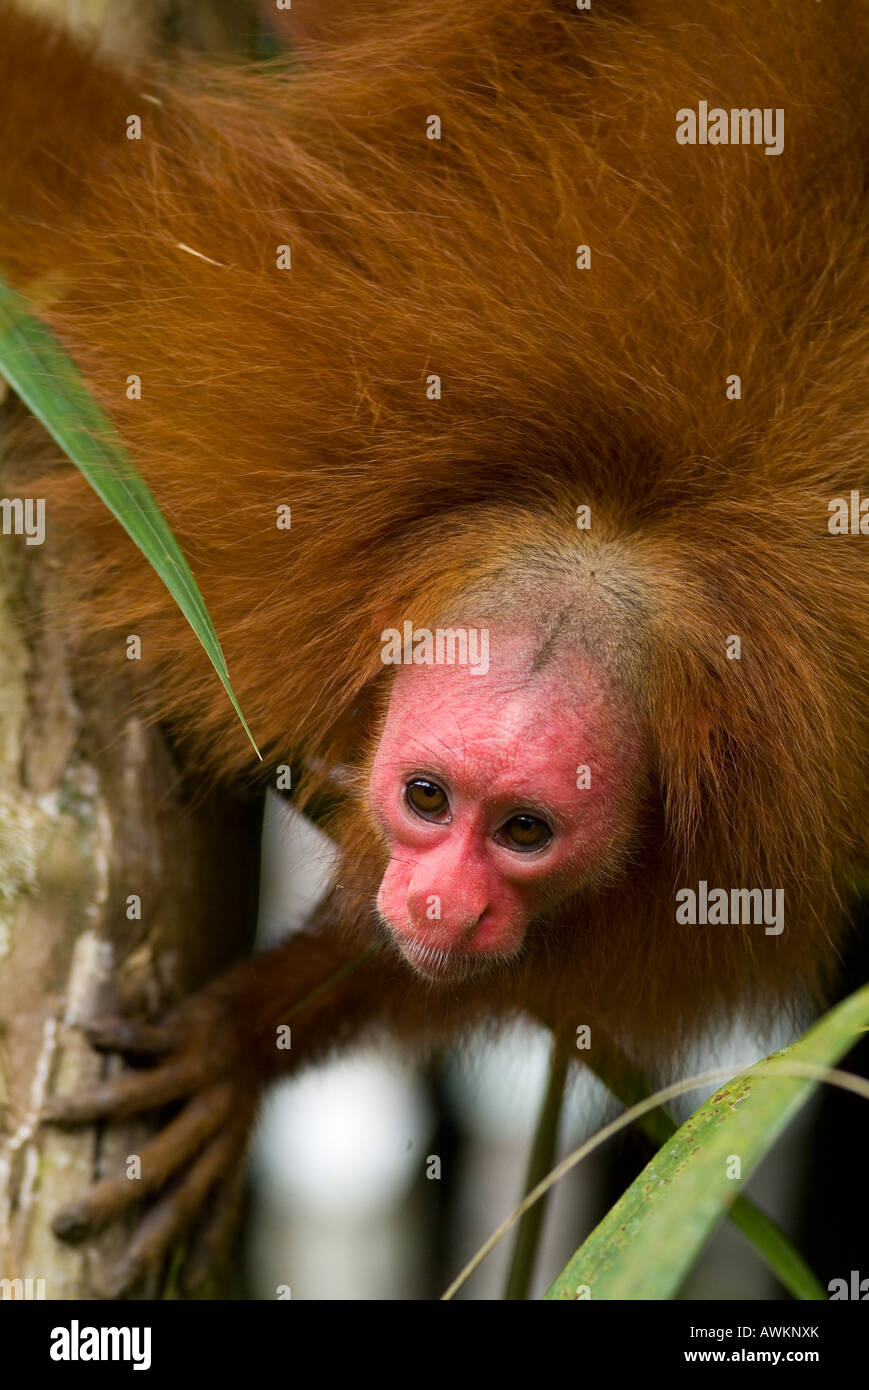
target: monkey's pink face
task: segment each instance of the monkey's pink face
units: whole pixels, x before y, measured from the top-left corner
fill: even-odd
[[[514,644],[486,674],[474,674],[469,666],[402,667],[396,677],[387,718],[372,768],[369,789],[370,810],[387,843],[390,857],[377,897],[378,911],[406,960],[422,975],[444,979],[511,959],[519,952],[531,918],[560,902],[610,864],[631,828],[625,805],[632,802],[640,755],[638,740],[615,710],[611,694],[591,668],[579,666],[566,681],[563,668],[529,677],[526,654]]]

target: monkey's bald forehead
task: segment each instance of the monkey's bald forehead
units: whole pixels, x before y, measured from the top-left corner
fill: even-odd
[[[565,642],[569,641],[571,624],[573,616],[572,605],[566,604],[555,615],[551,622],[543,625],[538,644],[531,661],[530,675],[536,675],[546,669],[556,658],[559,652],[563,652]]]
[[[420,708],[434,714],[438,710],[467,710],[487,706],[493,711],[515,703],[550,708],[563,700],[573,704],[578,690],[601,689],[606,683],[606,674],[573,645],[567,633],[562,639],[555,624],[542,633],[529,628],[496,627],[488,631],[487,669],[463,663],[404,665],[397,668],[391,703],[420,702]]]
[[[577,654],[588,656],[623,686],[642,685],[642,668],[655,601],[654,584],[645,578],[645,566],[633,540],[608,527],[605,536],[567,538],[555,532],[543,542],[522,543],[510,557],[507,547],[501,547],[499,564],[464,587],[460,609],[451,607],[442,619],[450,625],[474,623],[490,630],[492,650],[503,641],[523,646],[527,653],[527,673],[532,676],[558,662],[570,663]]]

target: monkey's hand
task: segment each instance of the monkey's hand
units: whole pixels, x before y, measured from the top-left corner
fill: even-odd
[[[162,1025],[138,1024],[122,1018],[104,1018],[86,1029],[95,1047],[146,1063],[148,1069],[128,1072],[75,1095],[53,1100],[43,1113],[43,1120],[66,1127],[102,1119],[120,1119],[180,1102],[181,1108],[159,1134],[141,1150],[139,1179],[119,1175],[101,1180],[85,1197],[60,1211],[52,1224],[56,1234],[69,1241],[82,1240],[147,1194],[159,1194],[135,1232],[124,1256],[106,1275],[105,1292],[112,1297],[126,1292],[160,1263],[187,1227],[198,1227],[181,1276],[184,1290],[196,1288],[223,1254],[233,1229],[243,1170],[240,1162],[264,1084],[351,1041],[372,1018],[387,1010],[398,1022],[409,1008],[413,1019],[421,1014],[408,987],[408,970],[398,960],[383,962],[375,945],[346,932],[330,895],[314,913],[308,925],[279,946],[238,963],[174,1011]]]
[[[97,1183],[84,1197],[59,1211],[52,1224],[55,1234],[70,1242],[81,1241],[148,1194],[161,1194],[140,1222],[123,1257],[103,1274],[105,1293],[112,1298],[129,1291],[143,1275],[156,1269],[179,1236],[201,1216],[181,1275],[185,1289],[193,1291],[223,1254],[231,1237],[243,1179],[241,1160],[262,1088],[263,1074],[235,1021],[225,977],[178,1007],[162,1025],[138,1024],[119,1017],[102,1018],[85,1030],[98,1051],[116,1052],[148,1065],[148,1070],[129,1071],[72,1096],[53,1099],[43,1112],[43,1121],[66,1127],[83,1125],[99,1119],[120,1119],[182,1101],[182,1108],[140,1153],[141,1178],[110,1176]]]

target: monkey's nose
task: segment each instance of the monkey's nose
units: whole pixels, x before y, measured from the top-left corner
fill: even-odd
[[[415,891],[413,886],[407,894],[406,905],[409,921],[421,938],[432,944],[445,945],[468,944],[473,938],[489,911],[488,904],[463,901],[451,903],[444,901],[437,893]]]
[[[490,915],[488,907],[484,907],[481,911],[466,916],[457,924],[456,934],[463,944],[471,945],[478,931]]]
[[[477,912],[446,913],[440,921],[410,919],[419,935],[428,945],[444,948],[471,947],[484,922],[488,921],[489,914],[487,907]]]

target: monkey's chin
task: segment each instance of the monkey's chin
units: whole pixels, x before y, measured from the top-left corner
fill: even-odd
[[[399,936],[391,930],[391,938],[405,961],[417,974],[430,981],[441,983],[458,983],[508,966],[515,957],[516,952],[464,952],[432,947]]]

